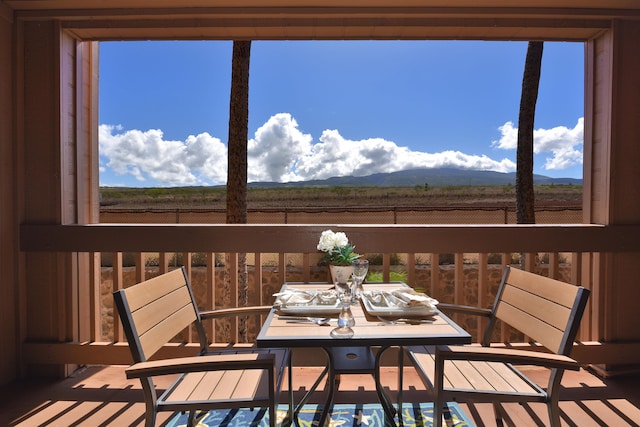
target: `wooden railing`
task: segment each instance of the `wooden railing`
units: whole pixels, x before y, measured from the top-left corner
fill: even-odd
[[[638,226],[608,227],[594,225],[408,226],[334,225],[101,225],[26,225],[21,228],[21,249],[26,252],[66,253],[88,263],[87,277],[79,277],[75,286],[85,290],[77,293],[84,296],[90,330],[72,350],[59,348],[55,343],[26,343],[31,361],[53,363],[127,363],[130,357],[123,350],[123,336],[117,321],[113,323],[113,339],[103,339],[105,307],[111,292],[168,270],[172,254],[179,253],[193,281],[195,274],[204,275],[203,304],[205,308],[221,307],[219,291],[226,288],[231,296],[229,307],[237,304],[237,281],[233,274],[229,285],[222,286],[215,265],[216,254],[246,252],[253,264],[264,268],[250,268],[250,291],[254,304],[271,304],[273,294],[283,282],[326,280],[326,271],[316,265],[319,254],[314,250],[320,233],[327,228],[346,232],[361,254],[380,254],[381,264],[372,266],[372,270],[381,272],[383,280],[389,280],[393,271],[403,270],[408,284],[423,290],[440,301],[485,306],[491,302],[504,265],[511,263],[513,254],[525,253],[525,269],[577,284],[600,286],[590,276],[592,268],[584,268],[600,252],[639,251]],[[595,340],[594,324],[587,309],[579,337],[583,341]],[[101,275],[101,254],[111,253],[113,260],[106,277],[111,277],[112,286],[108,290]],[[180,354],[189,347],[189,334],[183,334],[182,342],[164,350],[169,354]],[[482,327],[463,318],[455,319],[476,336]],[[204,254],[206,261],[202,267],[193,267],[190,261],[195,253]],[[148,253],[158,253],[158,266],[144,267]],[[122,261],[124,253],[133,253],[134,267],[124,267]],[[507,329],[503,329],[499,341],[513,342],[514,338]],[[453,264],[443,266],[438,260],[453,253]],[[494,258],[501,253],[499,264],[489,264],[489,258]],[[393,266],[391,258],[400,257],[403,264]],[[545,263],[535,261],[540,254],[545,254]]]
[[[521,264],[519,254],[510,253],[476,254],[463,253],[449,254],[405,254],[391,253],[373,254],[362,254],[370,260],[369,281],[402,281],[442,302],[487,307],[493,300],[506,265]],[[234,280],[225,279],[225,268],[221,263],[230,262],[229,271],[236,271],[238,267],[236,254],[196,253],[117,253],[92,255],[102,260],[100,281],[94,285],[105,295],[179,267],[185,266],[200,307],[206,309],[238,306],[237,295],[238,284]],[[252,253],[247,255],[247,285],[250,305],[270,305],[275,300],[272,296],[283,282],[323,282],[328,280],[328,268],[320,263],[320,254],[314,253],[292,254],[270,254]],[[555,253],[533,254],[524,254],[524,268],[542,275],[549,276],[571,283],[578,283],[580,269],[573,267],[581,261],[581,254],[561,254]],[[107,297],[100,300],[98,305],[92,308],[93,321],[102,325],[101,330],[91,337],[92,341],[119,341],[123,339],[118,320],[112,318],[112,301]],[[470,331],[475,339],[479,339],[483,325],[477,322],[475,317],[457,316],[456,319]],[[221,335],[212,324],[209,335],[212,341],[238,341],[238,330],[232,330],[229,336]],[[508,342],[512,339],[507,329],[501,328],[501,342]],[[194,335],[183,334],[180,338],[186,343],[198,338]],[[254,329],[250,339],[258,332]],[[223,293],[228,296],[228,300],[224,300]]]

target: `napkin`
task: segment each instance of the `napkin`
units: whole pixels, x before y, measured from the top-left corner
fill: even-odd
[[[281,306],[294,305],[298,306],[305,305],[320,305],[333,306],[337,304],[338,298],[337,293],[332,290],[310,290],[288,289],[284,291],[272,295],[276,297],[275,305]]]
[[[398,308],[427,307],[434,310],[439,302],[423,293],[417,292],[411,288],[400,288],[388,291],[382,290],[374,290],[365,292],[365,295],[373,306],[380,307]]]

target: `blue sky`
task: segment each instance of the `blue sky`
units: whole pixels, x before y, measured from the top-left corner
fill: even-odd
[[[454,167],[515,172],[515,143],[526,42],[442,41],[253,41],[251,51],[249,125],[249,181],[294,181],[344,175],[363,175],[421,167]],[[161,42],[103,42],[100,46],[100,184],[104,186],[140,186],[217,185],[226,182],[226,149],[230,83],[232,41],[165,41]],[[545,42],[535,126],[535,173],[556,177],[582,177],[584,90],[584,47],[582,43]]]

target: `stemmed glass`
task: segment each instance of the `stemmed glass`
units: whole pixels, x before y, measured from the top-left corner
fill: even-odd
[[[369,261],[364,259],[358,259],[351,262],[354,269],[353,276],[353,284],[352,297],[354,301],[360,297],[363,290],[362,285],[366,276],[368,272],[369,265]]]
[[[354,333],[353,329],[351,327],[355,325],[355,320],[350,307],[351,296],[347,293],[340,293],[339,296],[341,303],[341,312],[338,318],[338,326],[330,331],[330,336],[334,338],[349,338],[353,337]]]
[[[344,294],[350,295],[351,293],[351,283],[348,282],[344,283],[336,282],[335,281],[334,286],[339,297],[340,299]]]

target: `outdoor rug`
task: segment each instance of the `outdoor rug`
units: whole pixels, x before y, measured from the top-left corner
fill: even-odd
[[[374,427],[382,427],[386,426],[382,407],[378,404],[336,404],[333,408],[325,427],[357,427],[361,426]],[[219,410],[209,411],[197,426],[202,427],[268,427],[268,416],[266,408],[257,408],[253,410],[247,409]],[[432,403],[404,403],[402,410],[402,426],[409,427],[432,427]],[[293,425],[303,427],[318,427],[318,421],[321,415],[321,405],[305,405],[299,413],[298,421]],[[448,403],[449,411],[445,415],[446,425],[458,427],[474,427],[473,423],[456,403]],[[167,423],[167,427],[177,427],[186,426],[188,414],[178,414]],[[287,414],[287,405],[279,405],[277,413],[279,426]]]

